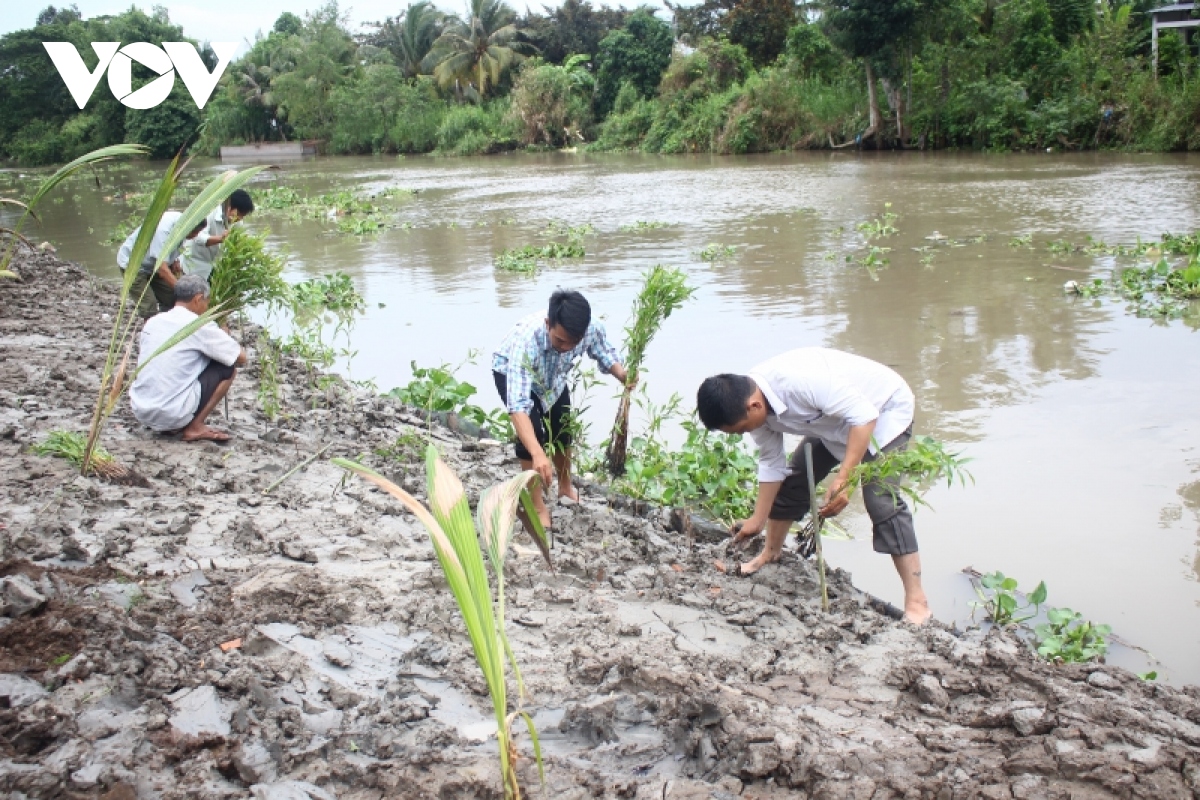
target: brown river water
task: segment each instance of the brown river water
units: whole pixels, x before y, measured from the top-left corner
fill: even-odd
[[[498,407],[489,374],[489,352],[516,318],[541,309],[556,285],[581,289],[618,340],[643,270],[657,262],[685,267],[699,290],[694,301],[670,318],[650,349],[645,384],[655,403],[678,391],[689,409],[698,382],[714,372],[742,371],[779,351],[812,344],[846,349],[893,366],[918,395],[917,431],[961,447],[972,460],[973,487],[933,487],[915,517],[934,614],[943,621],[969,622],[974,593],[962,569],[1003,570],[1028,590],[1045,579],[1051,605],[1071,607],[1153,654],[1157,661],[1117,645],[1108,660],[1177,683],[1200,683],[1200,335],[1186,322],[1157,323],[1129,315],[1119,299],[1089,300],[1063,295],[1063,282],[1110,274],[1112,257],[1053,254],[1051,240],[1125,242],[1200,229],[1200,158],[1193,156],[883,154],[815,153],[739,158],[552,155],[464,159],[326,158],[286,163],[267,180],[311,194],[343,189],[366,193],[393,186],[420,191],[396,205],[395,220],[410,224],[366,238],[335,233],[333,220],[290,220],[278,213],[260,212],[248,222],[290,255],[288,276],[296,280],[338,268],[352,275],[369,309],[352,333],[352,376],[389,388],[410,379],[409,362],[460,364],[473,349],[480,355],[457,374],[480,388],[477,404]],[[116,277],[115,245],[103,242],[132,209],[119,195],[156,176],[162,165],[138,166],[72,182],[42,207],[43,226],[29,233],[105,277]],[[503,248],[540,243],[537,233],[553,220],[596,227],[584,259],[547,268],[534,278],[495,272],[491,259]],[[866,590],[896,603],[902,594],[889,560],[872,552],[869,524],[857,500],[842,520],[855,540],[827,542],[826,555]],[[873,242],[890,249],[875,281],[864,267],[845,261],[868,251],[856,224],[881,217],[890,202],[898,234]],[[615,411],[614,383],[592,391],[589,415],[595,440],[603,437]],[[697,254],[711,242],[735,247],[732,258],[709,264]],[[10,170],[0,175],[5,197],[30,181]],[[194,178],[212,176],[223,166],[199,161],[188,169]],[[618,230],[639,220],[669,223],[644,233]],[[1033,247],[1012,247],[1009,240],[1029,234]]]

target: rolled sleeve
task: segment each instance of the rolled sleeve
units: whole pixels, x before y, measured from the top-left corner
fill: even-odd
[[[242,351],[240,344],[229,335],[219,328],[215,323],[209,322],[193,334],[198,344],[198,349],[208,357],[226,366],[233,366],[236,362]]]
[[[505,374],[506,380],[507,409],[510,414],[522,413],[528,415],[533,410],[532,389],[533,381],[531,372],[527,369],[510,360]]]
[[[759,450],[759,456],[758,479],[760,483],[778,482],[784,480],[788,474],[787,459],[784,449],[784,439],[782,433],[765,427],[750,432]]]
[[[591,330],[591,341],[587,348],[587,353],[601,368],[604,373],[609,373],[613,367],[620,362],[620,355],[613,345],[608,341],[604,326],[600,323],[593,323]]]

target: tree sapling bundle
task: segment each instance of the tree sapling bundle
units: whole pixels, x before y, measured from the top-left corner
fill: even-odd
[[[612,476],[624,475],[628,441],[628,425],[631,402],[631,387],[636,385],[648,346],[666,318],[694,294],[694,289],[686,285],[686,274],[680,269],[657,265],[645,274],[643,286],[634,303],[632,321],[626,329],[626,367],[628,379],[617,414],[606,455],[607,466]]]

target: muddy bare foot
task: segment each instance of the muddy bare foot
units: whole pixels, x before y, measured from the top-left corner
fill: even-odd
[[[231,438],[230,434],[221,430],[207,426],[204,426],[196,430],[185,430],[182,437],[183,441],[187,442],[210,441],[219,443],[228,442]]]
[[[778,552],[773,554],[769,553],[764,549],[758,556],[750,561],[740,564],[739,569],[740,574],[744,576],[752,575],[768,564],[777,562],[782,554]]]
[[[902,622],[916,626],[920,626],[925,624],[932,618],[932,613],[925,599],[906,601],[905,607],[905,611]]]
[[[579,498],[578,492],[572,484],[568,483],[564,484],[561,480],[559,483],[558,495],[560,498],[565,497],[571,500],[578,502]]]

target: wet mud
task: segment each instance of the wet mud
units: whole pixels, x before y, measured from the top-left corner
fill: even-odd
[[[297,363],[287,365],[284,420],[269,424],[255,409],[255,369],[243,370],[230,393],[232,444],[188,444],[141,429],[124,406],[109,423],[103,444],[148,485],[126,487],[79,476],[63,461],[33,455],[28,448],[53,429],[85,430],[102,362],[115,290],[75,266],[42,254],[17,264],[23,281],[0,284],[0,793],[13,798],[501,798],[486,688],[424,532],[392,499],[327,463],[330,456],[359,457],[420,496],[424,471],[414,447],[385,460],[372,451],[426,428],[414,411],[340,385],[317,391]],[[522,534],[508,565],[510,637],[523,670],[546,757],[547,794],[557,798],[1093,798],[1200,798],[1200,689],[1159,686],[1107,665],[1055,666],[1039,661],[1019,638],[999,631],[915,629],[886,616],[838,570],[831,575],[832,611],[821,612],[815,567],[792,554],[749,580],[723,573],[716,562],[735,563],[714,531],[680,529],[663,509],[639,508],[584,486],[580,502],[555,507],[554,573]],[[472,496],[511,472],[508,448],[436,427],[431,435]],[[520,734],[521,773],[530,797],[541,793],[529,739]],[[263,490],[325,446],[326,454],[267,494]]]

